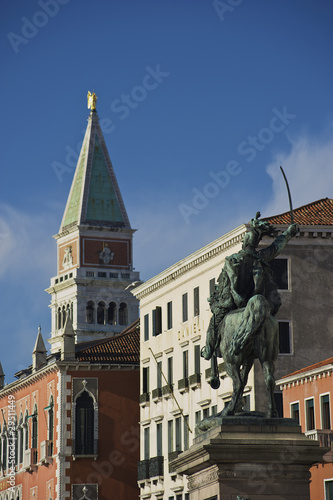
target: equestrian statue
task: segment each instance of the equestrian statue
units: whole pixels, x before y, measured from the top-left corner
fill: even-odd
[[[216,390],[220,384],[217,366],[217,357],[223,357],[226,371],[233,383],[233,394],[230,402],[221,413],[222,416],[235,414],[241,411],[243,404],[243,393],[251,369],[255,359],[259,359],[263,370],[265,382],[269,395],[268,417],[278,417],[274,397],[275,380],[274,376],[275,362],[279,352],[279,338],[278,323],[275,317],[281,305],[281,299],[269,263],[280,254],[289,240],[298,233],[299,228],[293,221],[293,214],[291,205],[291,223],[285,232],[279,235],[277,230],[266,221],[259,219],[260,211],[250,223],[250,230],[245,234],[241,250],[237,253],[227,257],[214,291],[208,300],[213,314],[207,332],[205,345],[201,351],[201,356],[207,360],[212,359],[213,375],[210,384]],[[264,236],[276,237],[270,246],[258,250],[259,243]]]

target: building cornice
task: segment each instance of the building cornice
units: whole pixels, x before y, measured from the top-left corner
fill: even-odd
[[[57,362],[55,361],[41,368],[37,371],[17,380],[12,382],[4,387],[0,392],[0,399],[7,396],[9,394],[18,390],[29,386],[33,384],[37,381],[42,380],[46,376],[58,370]]]
[[[112,364],[104,363],[93,363],[74,360],[73,361],[67,360],[65,361],[55,361],[33,373],[12,382],[0,390],[0,399],[18,390],[20,390],[29,386],[44,378],[48,375],[59,370],[60,371],[107,371],[113,370],[120,371],[139,370],[139,363],[127,364],[116,363]]]
[[[277,381],[276,380],[276,385],[280,385],[281,389],[287,388],[291,384],[299,383],[301,384],[305,382],[314,380],[318,377],[325,376],[333,372],[333,364],[328,364],[323,366],[322,366],[300,373],[291,374],[290,376],[287,376]]]
[[[211,259],[219,255],[235,246],[241,242],[245,233],[249,230],[249,224],[242,224],[204,247],[186,257],[161,273],[150,279],[133,290],[132,293],[136,298],[141,299],[150,294],[174,280],[187,273]],[[316,238],[325,239],[331,239],[333,236],[333,226],[319,225],[302,225],[296,238],[296,242],[304,238],[308,238],[312,240]],[[280,231],[284,231],[288,228],[288,224],[275,224],[274,227]]]

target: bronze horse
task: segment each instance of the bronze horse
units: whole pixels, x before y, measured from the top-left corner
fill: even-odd
[[[248,302],[245,308],[233,311],[226,315],[218,328],[220,354],[224,360],[226,371],[233,383],[233,393],[230,403],[222,410],[222,415],[233,415],[237,412],[241,411],[243,391],[247,383],[249,373],[253,365],[255,359],[259,359],[263,370],[265,382],[269,395],[268,417],[278,417],[274,397],[275,380],[274,375],[275,363],[279,350],[279,343],[278,322],[270,313],[270,306],[266,298],[261,295],[255,295]],[[217,388],[219,381],[214,377],[211,382],[212,388]]]

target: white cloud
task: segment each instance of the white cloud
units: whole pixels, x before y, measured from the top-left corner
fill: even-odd
[[[31,272],[40,274],[47,272],[50,277],[50,269],[55,270],[56,254],[56,246],[54,241],[51,236],[50,232],[53,225],[54,215],[44,213],[43,216],[39,215],[30,215],[3,203],[0,207],[0,259],[1,263],[0,272],[0,280],[9,276],[13,277],[18,275],[22,278]]]
[[[293,204],[293,209],[325,197],[333,198],[333,176],[332,172],[333,154],[333,139],[317,139],[311,138],[306,134],[304,134],[297,138],[289,138],[291,149],[289,153],[278,153],[273,160],[267,167],[267,172],[273,180],[273,194],[272,199],[265,209],[263,215],[268,216],[286,212],[289,208],[286,186],[278,166],[282,166],[287,176],[291,192]]]

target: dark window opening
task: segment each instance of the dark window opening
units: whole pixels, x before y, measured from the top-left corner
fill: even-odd
[[[149,340],[149,314],[146,314],[144,317],[144,339],[145,341]]]
[[[290,327],[290,323],[287,321],[280,321],[278,322],[279,328],[279,352],[282,354],[290,354],[291,352],[291,344]]]
[[[184,322],[188,321],[188,294],[186,293],[182,295],[182,321]]]
[[[174,358],[170,357],[168,359],[168,383],[171,387],[173,383],[173,359]]]
[[[322,404],[322,428],[325,429],[331,429],[330,407],[330,401],[328,393],[327,395],[322,396],[321,400]]]
[[[116,305],[114,302],[110,302],[109,304],[108,311],[108,324],[111,325],[115,325],[116,323]]]
[[[119,311],[119,325],[126,326],[128,323],[128,313],[127,304],[123,302],[120,304]]]
[[[298,401],[297,403],[295,403],[291,404],[291,418],[292,418],[297,421],[298,425],[300,422],[299,405]]]
[[[97,312],[97,323],[100,324],[104,324],[105,322],[105,304],[104,302],[100,302],[98,303]]]
[[[209,282],[209,289],[210,297],[215,291],[215,278],[212,278]]]
[[[188,351],[183,351],[183,379],[187,379],[188,377]]]
[[[172,310],[172,301],[171,301],[167,303],[167,328],[168,330],[172,329],[173,325]]]
[[[201,359],[200,351],[200,347],[199,345],[195,345],[194,348],[194,373],[196,374],[200,374],[200,357]]]
[[[142,374],[142,392],[144,393],[148,393],[149,391],[149,367],[143,367]]]
[[[306,400],[306,424],[307,430],[311,430],[315,429],[315,423],[314,404],[314,400],[312,399],[308,399],[310,400]]]
[[[86,308],[86,321],[88,324],[92,324],[94,321],[94,305],[93,301],[88,301]]]
[[[76,401],[75,416],[75,454],[80,455],[92,455],[94,452],[94,411],[93,398],[89,395],[87,391],[83,391]]]
[[[199,287],[196,287],[194,290],[194,316],[198,316],[200,314],[199,299]]]

